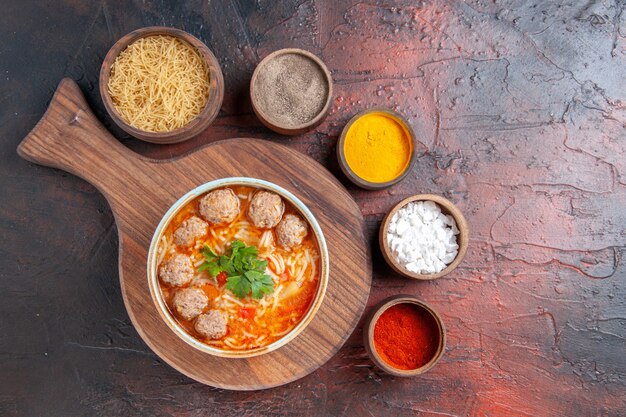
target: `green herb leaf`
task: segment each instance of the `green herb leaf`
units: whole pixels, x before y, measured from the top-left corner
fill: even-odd
[[[220,256],[216,255],[210,247],[206,245],[202,252],[205,259],[201,266],[197,269],[200,271],[207,271],[214,279],[220,273],[225,271],[228,275],[226,288],[233,292],[238,298],[244,298],[251,294],[255,299],[260,299],[266,294],[272,293],[274,289],[274,281],[269,275],[265,274],[268,264],[267,260],[258,258],[258,249],[254,246],[247,246],[242,241],[234,240],[227,252]]]
[[[210,261],[218,257],[208,245],[205,245],[204,249],[202,251],[203,256],[204,256],[207,261]]]
[[[235,276],[229,276],[227,280],[226,288],[233,292],[236,296],[240,298],[244,298],[250,293],[251,289],[251,285],[247,278],[241,275]]]
[[[274,282],[270,276],[257,271],[249,271],[244,274],[251,282],[251,290],[253,298],[258,299],[262,298],[265,294],[269,294],[273,292],[274,288]]]

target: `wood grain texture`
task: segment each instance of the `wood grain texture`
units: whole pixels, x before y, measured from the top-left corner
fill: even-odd
[[[351,334],[360,318],[368,298],[371,280],[370,253],[364,237],[364,222],[357,205],[332,175],[316,162],[284,146],[254,139],[234,139],[214,143],[185,156],[171,160],[157,161],[139,156],[116,141],[100,124],[90,111],[77,85],[69,79],[63,79],[44,117],[19,146],[18,151],[21,156],[33,162],[66,170],[92,183],[104,194],[115,216],[119,237],[119,274],[124,301],[131,320],[146,343],[162,358],[172,366],[195,380],[217,387],[238,390],[262,389],[284,384],[302,377],[315,370],[332,357]],[[146,275],[147,252],[154,230],[164,214],[177,199],[198,185],[220,178],[236,176],[260,178],[280,185],[293,193],[307,205],[322,227],[329,248],[330,276],[324,301],[311,322],[295,339],[280,349],[257,357],[242,359],[217,358],[192,348],[175,335],[161,319],[151,298]]]

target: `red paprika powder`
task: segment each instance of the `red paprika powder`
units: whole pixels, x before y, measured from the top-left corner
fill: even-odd
[[[376,351],[383,361],[395,368],[403,370],[411,370],[421,367],[430,361],[435,355],[438,348],[440,335],[437,323],[432,315],[424,309],[414,304],[408,303],[401,303],[392,306],[383,312],[376,322],[374,330],[374,344]]]

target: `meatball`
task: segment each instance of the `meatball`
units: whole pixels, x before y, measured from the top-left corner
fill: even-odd
[[[307,224],[300,216],[293,214],[287,214],[280,222],[276,228],[277,239],[279,244],[287,249],[300,245],[307,234]]]
[[[174,233],[174,240],[177,245],[186,246],[191,245],[198,238],[206,234],[208,230],[208,224],[203,220],[196,216],[192,216],[181,223]]]
[[[223,313],[217,310],[210,310],[205,314],[198,315],[194,326],[195,330],[200,334],[210,339],[218,339],[226,335],[227,329],[227,323]]]
[[[179,316],[186,320],[190,320],[202,313],[202,311],[208,306],[208,299],[204,292],[195,288],[185,288],[176,292],[173,299],[173,305],[176,312]]]
[[[193,278],[195,273],[192,261],[189,256],[182,254],[176,254],[160,265],[159,272],[159,276],[161,281],[172,286],[182,286],[188,284]]]
[[[255,193],[250,202],[248,210],[248,216],[255,226],[261,228],[272,228],[276,226],[281,219],[284,212],[285,204],[280,196],[272,192],[262,190]]]
[[[238,216],[240,209],[239,199],[230,188],[225,188],[212,191],[206,194],[200,201],[200,212],[203,217],[210,222],[215,224],[230,223]]]

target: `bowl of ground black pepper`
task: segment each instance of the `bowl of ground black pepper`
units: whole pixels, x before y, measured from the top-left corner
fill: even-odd
[[[320,124],[329,112],[332,95],[332,77],[324,63],[315,55],[305,50],[289,48],[276,51],[267,56],[259,63],[252,76],[250,87],[250,94],[254,112],[264,125],[278,133],[288,135],[295,135],[303,133]]]

